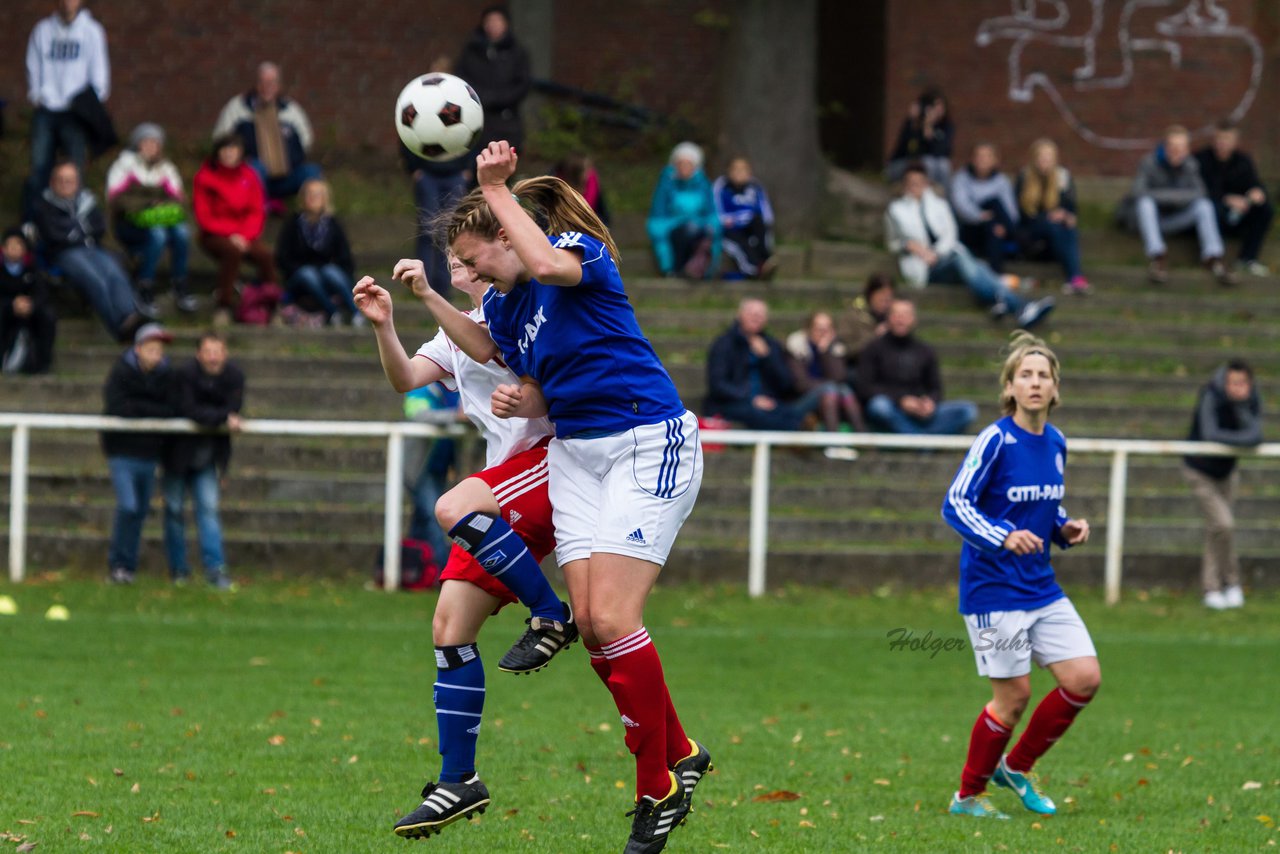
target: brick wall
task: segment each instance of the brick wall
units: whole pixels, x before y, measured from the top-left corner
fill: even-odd
[[[251,87],[257,62],[269,58],[282,65],[286,89],[308,112],[323,150],[372,148],[392,153],[396,145],[391,116],[394,100],[403,84],[441,54],[455,56],[487,3],[480,0],[116,0],[97,0],[88,6],[108,31],[114,88],[108,104],[122,133],[144,119],[161,123],[175,138],[194,142],[206,139],[221,107],[235,93]],[[639,0],[623,4],[565,0],[552,3],[552,76],[561,82],[635,99],[657,109],[702,118],[713,116],[717,94],[715,51],[723,35],[724,20],[706,12],[725,5],[724,0],[692,4],[678,0]],[[53,10],[54,0],[0,0],[0,97],[8,101],[11,124],[26,104],[23,55],[33,23]],[[512,4],[519,35],[520,0]]]
[[[978,139],[992,139],[1004,150],[1007,164],[1017,164],[1032,140],[1045,134],[1061,143],[1065,161],[1081,174],[1130,173],[1140,151],[1113,146],[1143,143],[1171,121],[1201,128],[1236,107],[1251,90],[1255,99],[1242,118],[1245,141],[1269,173],[1280,173],[1280,3],[1271,0],[1165,0],[1165,7],[1139,6],[1122,27],[1127,0],[1104,0],[1091,82],[1074,80],[1072,71],[1086,64],[1082,47],[1031,40],[1021,47],[1021,75],[1040,74],[1062,98],[1059,109],[1042,88],[1027,88],[1029,101],[1011,98],[1010,54],[1020,45],[1014,25],[987,24],[992,37],[984,46],[977,42],[983,23],[1029,4],[1045,16],[1058,7],[1043,0],[859,0],[886,4],[884,79],[852,74],[847,86],[884,85],[883,146],[888,151],[907,104],[924,85],[941,84],[951,99],[958,126],[957,159]],[[472,0],[98,0],[89,6],[107,27],[113,62],[112,110],[123,133],[141,120],[159,121],[180,141],[203,142],[225,100],[250,86],[257,61],[270,57],[283,65],[287,90],[308,109],[325,156],[360,150],[394,151],[390,112],[401,85],[440,54],[455,55],[486,2]],[[615,95],[691,121],[708,141],[715,138],[722,81],[719,61],[733,0],[513,0],[518,33],[521,15],[550,14],[550,40],[529,47],[551,53],[547,65],[560,82]],[[0,0],[0,98],[8,99],[11,123],[25,103],[24,50],[32,24],[52,9],[54,0]],[[1230,16],[1214,36],[1161,35],[1155,25],[1189,5]],[[1133,38],[1177,42],[1182,68],[1171,69],[1168,50],[1139,50],[1132,54],[1132,81],[1122,86],[1087,88],[1125,74],[1122,32]],[[1081,38],[1089,31],[1092,0],[1061,0],[1069,18],[1054,35]],[[1263,55],[1258,86],[1251,84],[1252,45]]]
[[[885,150],[892,146],[908,103],[926,85],[940,85],[949,97],[957,127],[956,161],[962,163],[974,141],[989,140],[1001,146],[1007,168],[1022,163],[1029,143],[1043,135],[1060,143],[1064,162],[1080,173],[1128,174],[1162,128],[1174,122],[1200,129],[1229,114],[1253,93],[1254,101],[1240,119],[1244,141],[1271,174],[1280,168],[1276,111],[1280,101],[1276,40],[1280,27],[1280,5],[1271,0],[1165,0],[1164,6],[1142,6],[1123,0],[1102,2],[1093,72],[1072,73],[1088,64],[1083,45],[1093,22],[1091,0],[1065,0],[1057,4],[1008,0],[892,0],[888,3]],[[1214,33],[1160,33],[1158,23],[1190,7],[1229,15]],[[1044,18],[1055,16],[1057,6],[1067,13],[1062,25],[1035,35],[1010,18],[1013,7],[1031,6]],[[1261,56],[1260,80],[1251,83],[1255,47]],[[1010,96],[1011,86],[1025,91],[1030,100],[1020,101]],[[1180,67],[1172,67],[1170,50],[1180,51]],[[1057,92],[1062,104],[1055,104],[1046,87]],[[984,25],[991,38],[980,44]],[[1027,77],[1046,84],[1031,88]],[[1131,60],[1131,76],[1125,66],[1126,52]],[[1144,44],[1163,43],[1154,50]]]

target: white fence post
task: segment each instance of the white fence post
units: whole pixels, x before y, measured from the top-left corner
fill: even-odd
[[[9,542],[9,577],[12,582],[21,582],[25,575],[26,522],[27,500],[29,443],[30,427],[26,424],[19,424],[14,427],[12,439]]]
[[[771,467],[771,444],[765,441],[755,443],[753,458],[749,530],[749,561],[748,594],[755,599],[765,594],[766,585],[766,558],[767,548],[769,483]]]
[[[398,430],[392,428],[387,439],[383,563],[384,590],[392,591],[399,589],[401,570],[400,562],[401,552],[401,524],[403,496],[403,476],[404,434]]]
[[[1127,463],[1128,451],[1119,449],[1114,452],[1111,462],[1107,520],[1107,535],[1105,557],[1105,600],[1107,605],[1116,605],[1120,600],[1127,482]]]

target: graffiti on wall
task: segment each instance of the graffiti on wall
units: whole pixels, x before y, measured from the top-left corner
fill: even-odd
[[[1170,106],[1169,116],[1202,133],[1223,117],[1238,123],[1251,108],[1262,77],[1263,53],[1259,40],[1248,28],[1235,24],[1218,0],[1013,0],[1011,14],[985,19],[978,28],[975,42],[982,47],[1008,41],[1008,97],[1015,102],[1030,102],[1039,88],[1069,126],[1084,139],[1098,147],[1116,149],[1147,148],[1160,130],[1114,119],[1124,98],[1144,97],[1150,90],[1150,80],[1143,81],[1143,73],[1180,75],[1183,82],[1196,75],[1218,81],[1241,80],[1236,87],[1220,83],[1212,103],[1193,98]],[[1085,116],[1111,116],[1113,120],[1085,120]],[[1064,51],[1066,63],[1051,64]],[[1075,66],[1067,73],[1048,69]],[[1237,73],[1247,66],[1248,76]]]

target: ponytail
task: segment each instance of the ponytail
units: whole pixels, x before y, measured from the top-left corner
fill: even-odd
[[[605,244],[617,265],[620,261],[620,253],[608,229],[579,193],[563,180],[550,175],[518,181],[513,188],[513,195],[524,210],[548,236],[567,232],[580,232],[596,238]],[[436,216],[427,226],[428,231],[447,247],[462,233],[472,233],[484,239],[496,238],[500,224],[487,203],[480,188],[476,188],[461,199],[455,207]]]

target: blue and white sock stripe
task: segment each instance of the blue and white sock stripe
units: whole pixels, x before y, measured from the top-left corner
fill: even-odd
[[[966,462],[948,490],[948,500],[958,519],[974,537],[997,547],[1002,546],[1007,535],[988,521],[965,495],[976,478],[985,475],[997,456],[1003,443],[1003,431],[993,424],[985,430],[975,441],[970,452],[970,458],[976,455],[980,458],[986,455],[986,448],[994,440],[1000,442],[991,454],[991,458],[982,466],[971,466]]]
[[[478,719],[482,719],[482,714],[469,712],[449,710],[441,708],[437,705],[436,712],[437,715],[446,715],[468,717]]]
[[[515,532],[509,529],[506,533],[476,552],[473,556],[483,567],[483,560],[486,554],[496,547]]]
[[[487,573],[495,578],[498,578],[510,569],[526,555],[529,554],[527,547],[522,546],[521,550],[509,561],[499,569],[491,569],[484,567]]]
[[[433,688],[442,688],[448,690],[455,690],[485,693],[486,689],[483,687],[477,687],[457,685],[437,681],[433,683]]]
[[[676,477],[680,463],[680,453],[685,443],[682,417],[676,417],[665,421],[666,439],[666,445],[663,452],[663,460],[659,470],[654,493],[658,498],[672,498],[676,484]]]

